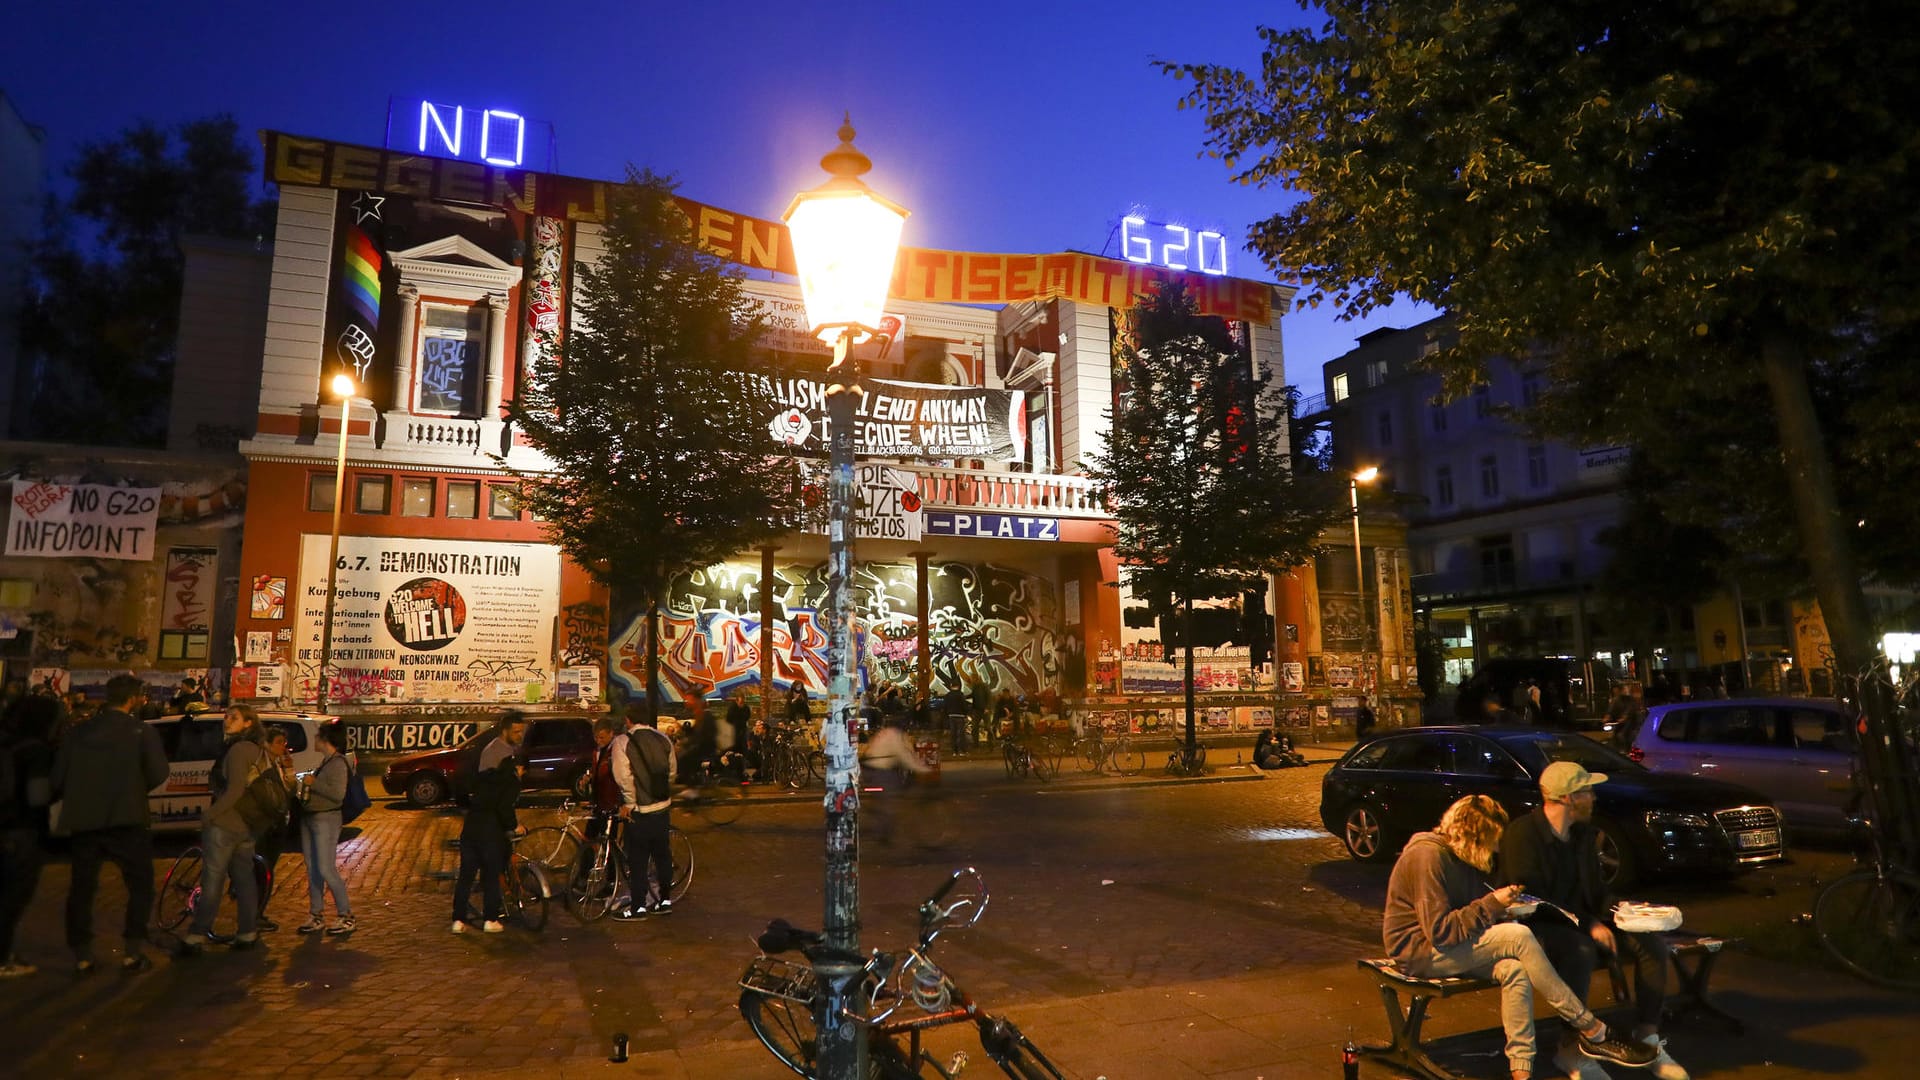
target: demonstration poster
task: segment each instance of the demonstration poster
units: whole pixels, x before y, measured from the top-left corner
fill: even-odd
[[[16,479],[12,483],[5,551],[8,556],[53,557],[86,557],[144,561],[153,559],[161,489],[157,487],[128,487],[88,484],[60,484]]]
[[[862,381],[866,392],[856,410],[855,454],[901,458],[1024,460],[1025,454],[1026,406],[1024,393],[975,387],[958,387],[871,379]],[[827,454],[827,380],[804,377],[772,379],[770,388],[783,409],[768,425],[774,439],[803,453]]]
[[[550,545],[370,537],[341,537],[332,640],[333,676],[328,695],[329,701],[490,702],[501,700],[504,687],[513,686],[516,700],[552,687],[553,627],[559,606],[560,554]],[[312,700],[316,695],[326,591],[328,535],[303,536],[297,632],[295,700]]]

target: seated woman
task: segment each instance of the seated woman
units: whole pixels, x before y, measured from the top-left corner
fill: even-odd
[[[1268,729],[1259,734],[1253,754],[1255,764],[1259,769],[1270,770],[1304,764],[1304,760],[1293,750],[1290,737]]]
[[[1409,974],[1423,978],[1467,975],[1494,980],[1501,985],[1501,1013],[1512,1080],[1532,1080],[1536,1050],[1532,1000],[1536,992],[1575,1030],[1578,1054],[1639,1069],[1655,1060],[1654,1048],[1618,1039],[1557,974],[1530,929],[1510,919],[1508,909],[1519,901],[1524,889],[1516,885],[1494,890],[1484,883],[1508,818],[1504,809],[1487,795],[1472,795],[1453,803],[1433,831],[1414,835],[1391,872],[1383,921],[1383,940],[1389,955]],[[1565,1041],[1554,1062],[1562,1074],[1578,1071],[1579,1058]]]

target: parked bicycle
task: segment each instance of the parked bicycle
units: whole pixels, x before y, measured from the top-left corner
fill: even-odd
[[[844,1014],[866,1032],[870,1077],[880,1080],[956,1080],[968,1064],[968,1054],[959,1051],[942,1063],[921,1046],[924,1031],[955,1024],[974,1024],[982,1050],[1009,1077],[1019,1080],[1064,1080],[1062,1073],[1011,1020],[986,1012],[931,959],[932,948],[941,933],[972,927],[985,911],[990,895],[977,870],[957,870],[919,907],[920,927],[916,943],[901,959],[876,949],[867,959],[857,998],[861,1010]],[[802,1077],[817,1077],[817,1045],[814,1013],[817,985],[810,965],[781,955],[798,951],[812,960],[828,950],[820,933],[798,929],[776,918],[756,940],[760,953],[740,979],[739,1011],[756,1036],[781,1063]]]
[[[605,815],[603,827],[593,830],[590,838],[583,837],[583,844],[566,880],[565,898],[570,910],[583,922],[595,921],[629,902],[629,894],[622,891],[629,886],[628,864],[623,842],[625,822],[611,815]],[[669,838],[674,863],[672,880],[666,894],[675,903],[680,902],[690,885],[694,871],[694,852],[686,835],[676,827],[670,827]],[[649,875],[647,906],[659,898],[660,884]]]
[[[794,790],[801,790],[824,778],[826,770],[825,754],[814,747],[812,740],[805,728],[796,724],[776,725],[769,735],[762,753],[761,771],[765,778]]]
[[[1920,989],[1920,877],[1888,858],[1875,823],[1857,814],[1852,819],[1867,837],[1869,851],[1859,860],[1866,864],[1827,885],[1815,899],[1812,922],[1822,948],[1852,973],[1871,982],[1903,989]]]
[[[1129,736],[1122,734],[1109,740],[1104,730],[1096,729],[1074,742],[1073,748],[1082,770],[1090,772],[1112,771],[1121,775],[1137,775],[1144,767],[1145,755],[1134,746]]]
[[[1010,779],[1024,779],[1029,774],[1042,781],[1053,779],[1058,773],[1063,755],[1062,747],[1049,737],[1041,736],[1029,736],[1005,740],[1002,745],[1003,759]]]
[[[174,931],[184,924],[193,913],[201,892],[203,852],[200,846],[194,845],[183,851],[169,868],[156,894],[154,920],[161,930]],[[263,905],[273,895],[277,880],[266,860],[257,853],[253,859],[255,879]]]
[[[1184,742],[1178,742],[1169,753],[1165,768],[1167,773],[1174,776],[1191,777],[1202,775],[1206,772],[1207,747],[1200,742],[1189,748]]]

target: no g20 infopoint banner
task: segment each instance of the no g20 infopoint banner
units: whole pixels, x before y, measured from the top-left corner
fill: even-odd
[[[35,557],[86,557],[145,561],[153,559],[161,490],[157,487],[132,487],[91,484],[67,484],[15,479],[11,485],[5,555]]]

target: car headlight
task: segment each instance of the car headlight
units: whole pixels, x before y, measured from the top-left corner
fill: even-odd
[[[1654,810],[1646,813],[1645,820],[1647,827],[1653,831],[1662,831],[1680,828],[1697,829],[1711,829],[1714,825],[1708,816],[1700,813],[1665,810]]]

